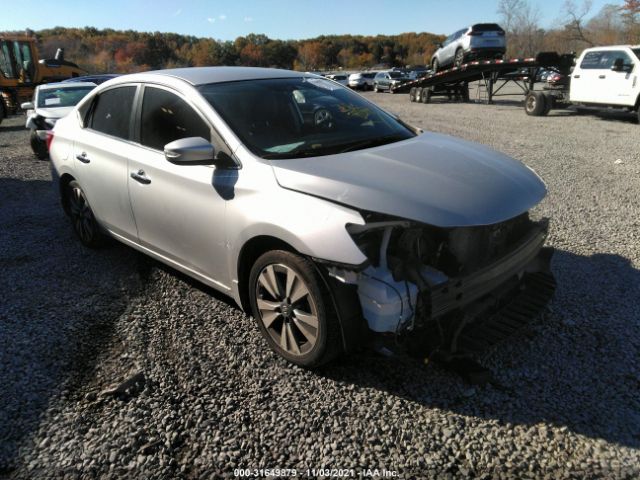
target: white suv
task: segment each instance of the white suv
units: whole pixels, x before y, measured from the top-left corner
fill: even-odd
[[[447,37],[443,43],[438,45],[438,49],[434,54],[431,61],[431,65],[434,72],[445,66],[454,66],[458,67],[470,60],[502,58],[506,50],[505,32],[499,25],[491,23],[483,23],[464,28]]]

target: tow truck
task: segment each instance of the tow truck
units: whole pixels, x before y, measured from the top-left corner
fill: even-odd
[[[528,115],[537,116],[547,115],[552,108],[565,108],[571,105],[581,108],[588,107],[621,109],[636,113],[640,122],[640,87],[638,79],[640,72],[640,46],[620,45],[616,46],[596,47],[587,49],[580,55],[573,70],[569,75],[569,82],[555,86],[549,86],[542,90],[528,92],[525,99],[525,111]]]

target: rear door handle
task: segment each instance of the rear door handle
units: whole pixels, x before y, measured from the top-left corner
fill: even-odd
[[[576,78],[576,79],[580,78],[580,75],[574,75],[573,79],[574,78]]]
[[[142,169],[141,169],[136,172],[131,172],[130,174],[131,178],[132,178],[142,184],[146,185],[151,183],[151,179],[148,178],[145,173]]]
[[[76,155],[76,159],[83,163],[87,164],[90,163],[90,159],[87,157],[85,152],[82,152],[82,154]]]
[[[597,78],[601,79],[605,79],[606,77],[606,75],[599,75],[599,77]]]

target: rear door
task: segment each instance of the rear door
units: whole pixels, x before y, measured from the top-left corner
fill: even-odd
[[[607,74],[611,73],[609,65],[610,58],[608,50],[591,50],[585,52],[577,64],[571,76],[570,91],[570,101],[580,103],[596,103],[605,104],[609,103],[610,95],[606,90],[606,78]]]
[[[216,151],[223,148],[222,142],[201,113],[176,91],[164,87],[145,85],[141,94],[139,120],[136,135],[139,144],[130,159],[128,177],[129,192],[133,211],[138,229],[139,243],[159,255],[211,280],[226,278],[226,258],[224,217],[226,201],[218,186],[219,176],[227,173],[206,165],[176,165],[166,160],[163,151],[165,145],[180,138],[201,137],[213,143]],[[226,289],[227,285],[219,284]]]
[[[127,187],[128,170],[127,165],[128,158],[135,152],[135,145],[131,142],[132,130],[132,112],[138,85],[130,84],[110,88],[95,96],[85,119],[85,128],[80,129],[74,141],[73,152],[74,170],[77,180],[83,189],[99,223],[110,231],[133,241],[137,240],[137,232],[131,209]]]

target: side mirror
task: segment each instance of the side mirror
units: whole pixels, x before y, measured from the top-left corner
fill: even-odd
[[[208,141],[201,137],[189,137],[176,140],[164,146],[164,152],[166,160],[172,163],[181,165],[194,164],[203,165],[214,164],[214,147]]]
[[[34,104],[31,102],[25,102],[21,104],[21,109],[24,110],[33,110],[34,108]]]
[[[633,69],[633,65],[625,64],[623,58],[615,58],[614,63],[611,68],[612,71],[621,72],[629,72]]]

